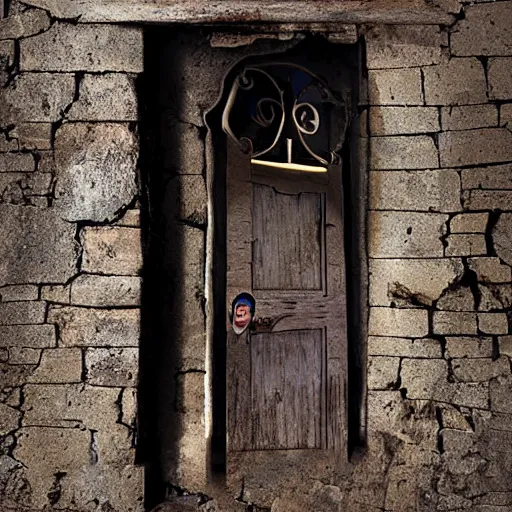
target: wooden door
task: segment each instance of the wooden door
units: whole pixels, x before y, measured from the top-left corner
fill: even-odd
[[[272,483],[278,486],[289,478],[288,471],[323,479],[337,471],[346,459],[346,353],[345,277],[343,242],[341,166],[329,166],[327,173],[302,172],[271,168],[254,164],[232,144],[228,143],[227,192],[227,309],[237,294],[248,291],[256,298],[256,319],[264,318],[263,328],[249,330],[238,336],[228,329],[227,362],[228,445],[227,462],[228,480],[233,483],[247,477],[268,482],[269,472],[275,471]]]

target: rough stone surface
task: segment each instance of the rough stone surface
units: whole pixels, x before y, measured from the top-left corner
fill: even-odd
[[[488,359],[452,359],[452,366],[455,378],[462,382],[485,382],[502,375],[505,376],[510,374],[510,365],[507,357],[501,357],[496,360]]]
[[[107,347],[135,347],[139,346],[140,326],[140,313],[138,309],[117,309],[111,310],[74,307],[57,307],[50,307],[48,315],[48,322],[56,323],[59,327],[60,344],[65,347],[76,346]]]
[[[458,287],[453,289],[449,289],[445,291],[436,304],[437,309],[447,311],[474,311],[475,307],[475,299],[471,289],[467,287]]]
[[[447,382],[448,370],[447,362],[441,359],[403,359],[401,369],[402,387],[406,388],[408,398],[421,399],[429,399],[436,395],[436,390],[440,390],[446,387]],[[421,375],[421,379],[417,377]]]
[[[371,356],[368,361],[368,378],[367,376],[368,389],[375,390],[395,389],[397,384],[399,369],[400,359],[396,357],[375,357]]]
[[[38,287],[35,285],[16,285],[12,286],[8,286],[0,288],[0,296],[2,302],[21,301],[32,301],[38,299]]]
[[[483,234],[454,234],[447,237],[446,241],[447,245],[445,252],[446,256],[472,256],[485,255],[487,252],[487,248],[485,238]]]
[[[423,67],[426,105],[458,105],[487,103],[486,82],[484,69],[481,63],[475,58],[468,58],[466,59],[453,59],[436,66]]]
[[[488,358],[492,357],[493,350],[492,343],[492,338],[484,337],[446,337],[446,356],[450,358],[461,358],[465,357],[470,358]]]
[[[377,258],[424,257],[439,257],[443,255],[443,247],[440,237],[445,233],[447,217],[446,215],[430,213],[388,212],[382,212],[372,211],[369,218],[368,244],[370,257]]]
[[[204,397],[205,375],[203,371],[196,371],[192,372],[187,372],[176,374],[176,392],[175,407],[178,412],[186,414],[190,413],[194,414],[202,414],[205,406]]]
[[[35,162],[33,157],[31,154],[23,153],[7,153],[3,154],[0,154],[0,173],[14,173],[31,172],[35,170]]]
[[[475,313],[467,312],[457,312],[435,311],[433,315],[433,323],[434,333],[442,335],[467,334],[477,335],[477,318]]]
[[[376,171],[370,172],[370,196],[369,200],[370,208],[381,210],[395,210],[453,212],[462,210],[460,195],[460,178],[456,171],[450,170],[428,170],[426,171],[398,171],[388,172]]]
[[[138,118],[136,93],[134,83],[134,77],[124,74],[109,73],[99,76],[86,74],[80,83],[79,100],[72,105],[68,115],[69,120],[82,121],[136,121]]]
[[[466,213],[457,215],[450,220],[450,233],[485,233],[486,228],[489,215],[488,213]]]
[[[52,123],[23,123],[17,126],[14,134],[18,139],[20,149],[28,149],[49,150],[51,149],[52,127]]]
[[[461,172],[462,187],[465,189],[512,189],[512,165],[508,164],[480,168],[464,169]]]
[[[57,131],[55,139],[55,157],[58,170],[55,203],[63,218],[70,221],[88,220],[102,222],[107,219],[112,220],[120,210],[132,201],[137,191],[136,182],[136,172],[137,144],[134,136],[124,124],[65,124]]]
[[[507,334],[509,331],[508,322],[506,313],[478,313],[478,327],[481,332],[485,334]]]
[[[389,70],[370,70],[368,76],[370,105],[423,105],[423,98],[420,69],[416,68],[411,69]]]
[[[498,190],[494,191],[488,190],[470,190],[468,195],[463,200],[464,208],[472,210],[482,210],[486,209],[491,210],[495,210],[510,211],[512,208],[512,191],[506,191]]]
[[[101,276],[84,274],[77,277],[71,284],[71,303],[74,305],[103,307],[114,306],[138,306],[140,303],[140,293],[141,279],[137,277],[125,276]]]
[[[0,205],[0,217],[3,221],[0,225],[0,239],[4,241],[0,248],[0,284],[35,282],[64,282],[72,276],[75,271],[77,257],[76,244],[74,239],[75,227],[59,218],[54,209],[41,209],[33,207],[24,207],[9,205]],[[25,234],[21,238],[20,233]]]
[[[503,162],[508,160],[512,160],[512,133],[506,129],[500,128],[490,128],[488,129],[449,132],[444,132],[439,135],[439,146],[441,162],[441,167],[451,167],[498,162]]]
[[[4,404],[0,403],[0,435],[4,435],[11,431],[16,430],[19,426],[19,422],[21,417],[21,413],[17,410]]]
[[[166,209],[169,208],[170,214],[180,220],[199,225],[205,225],[207,221],[207,202],[206,185],[202,176],[196,175],[181,175],[170,181],[166,193]]]
[[[506,263],[512,267],[512,213],[506,213],[501,215],[493,230],[492,234],[495,248],[497,255]]]
[[[19,302],[12,302],[0,303],[0,325],[42,324],[44,322],[46,307],[46,303],[42,301],[21,301]]]
[[[379,307],[371,307],[369,321],[369,335],[389,337],[399,337],[403,336],[414,337],[422,337],[428,335],[428,315],[426,310],[389,308]],[[476,329],[476,318],[475,320],[475,331]]]
[[[505,126],[509,123],[512,122],[512,104],[508,103],[500,106],[500,126]]]
[[[36,383],[67,383],[80,382],[82,373],[82,351],[77,348],[55,348],[51,349],[43,350],[39,366],[29,378],[27,382]]]
[[[70,285],[46,285],[41,287],[41,299],[49,302],[65,304],[70,304]]]
[[[75,86],[75,80],[72,74],[28,73],[22,73],[8,86],[0,90],[0,102],[4,106],[0,119],[1,124],[29,122],[55,122],[62,118],[64,111],[73,101]]]
[[[490,404],[492,411],[507,413],[512,415],[512,402],[510,398],[512,391],[512,378],[510,375],[506,377],[499,377],[491,381],[489,386]]]
[[[462,261],[455,259],[446,260],[440,259],[371,259],[369,263],[370,281],[370,290],[369,295],[370,305],[379,306],[389,306],[393,303],[405,305],[409,303],[430,305],[442,295],[442,291],[462,276],[463,270]]]
[[[138,349],[132,348],[92,348],[86,350],[85,354],[86,376],[87,383],[102,386],[123,386],[133,387],[137,385],[138,367]]]
[[[42,350],[38,349],[23,347],[9,347],[9,364],[18,364],[37,365],[40,363]]]
[[[392,337],[368,336],[368,355],[373,356],[388,356],[418,358],[440,358],[442,354],[442,348],[440,343],[436,340],[428,338],[412,339]]]
[[[141,224],[140,219],[140,209],[130,209],[125,211],[124,215],[114,224],[118,226],[129,227],[140,227]]]
[[[457,56],[478,55],[486,56],[499,55],[512,55],[512,29],[508,21],[512,16],[512,7],[510,2],[498,2],[472,6],[467,6],[464,19],[458,22],[451,38],[451,51]]]
[[[383,135],[400,135],[437,132],[440,128],[439,123],[439,114],[437,109],[433,107],[372,107],[370,110],[369,120],[370,132],[372,136]]]
[[[501,283],[510,282],[512,279],[512,270],[509,266],[502,264],[498,258],[492,257],[486,258],[472,258],[468,259],[468,264],[469,268],[475,271],[480,282]]]
[[[38,71],[89,71],[93,72],[118,71],[137,73],[143,71],[143,56],[142,29],[134,27],[124,27],[113,25],[79,25],[57,22],[46,32],[38,36],[21,41],[21,71],[33,70]]]
[[[0,20],[0,40],[7,39],[18,39],[31,36],[46,31],[50,26],[50,17],[46,11],[39,9],[28,9],[18,13],[14,14]]]
[[[38,348],[51,347],[56,346],[56,338],[55,327],[50,325],[17,325],[15,326],[0,326],[0,346],[5,347],[13,346]]]
[[[495,105],[471,105],[469,106],[453,106],[441,108],[441,124],[443,131],[460,130],[465,130],[478,128],[498,126],[498,110]]]
[[[141,237],[140,230],[131,228],[113,227],[88,227],[83,230],[82,234],[83,256],[81,270],[86,272],[115,275],[137,275],[141,272],[142,262]]]
[[[439,167],[438,155],[433,138],[426,136],[420,135],[416,136],[401,137],[397,136],[393,137],[373,137],[371,140],[371,166],[373,170],[412,169],[418,169],[435,168]]]

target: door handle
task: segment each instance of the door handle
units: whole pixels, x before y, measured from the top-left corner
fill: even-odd
[[[260,333],[271,332],[279,321],[280,321],[284,318],[292,316],[291,314],[282,314],[275,317],[261,317],[255,318],[251,325],[251,331],[256,333]]]

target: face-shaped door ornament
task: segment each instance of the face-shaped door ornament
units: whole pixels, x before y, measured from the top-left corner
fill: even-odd
[[[242,334],[250,325],[254,319],[255,311],[255,298],[250,294],[245,292],[236,296],[232,303],[230,315],[230,319],[234,332],[238,335]]]

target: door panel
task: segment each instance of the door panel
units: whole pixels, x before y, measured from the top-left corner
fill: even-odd
[[[329,166],[327,173],[308,173],[279,169],[269,169],[255,164],[228,141],[227,196],[227,311],[235,295],[250,292],[256,298],[256,317],[268,318],[264,332],[254,330],[238,336],[229,328],[227,342],[227,365],[228,445],[227,462],[228,482],[233,484],[245,478],[263,482],[268,481],[268,467],[289,468],[275,473],[275,486],[285,485],[288,470],[317,478],[325,478],[338,472],[346,459],[346,374],[345,262],[343,248],[341,166]]]

